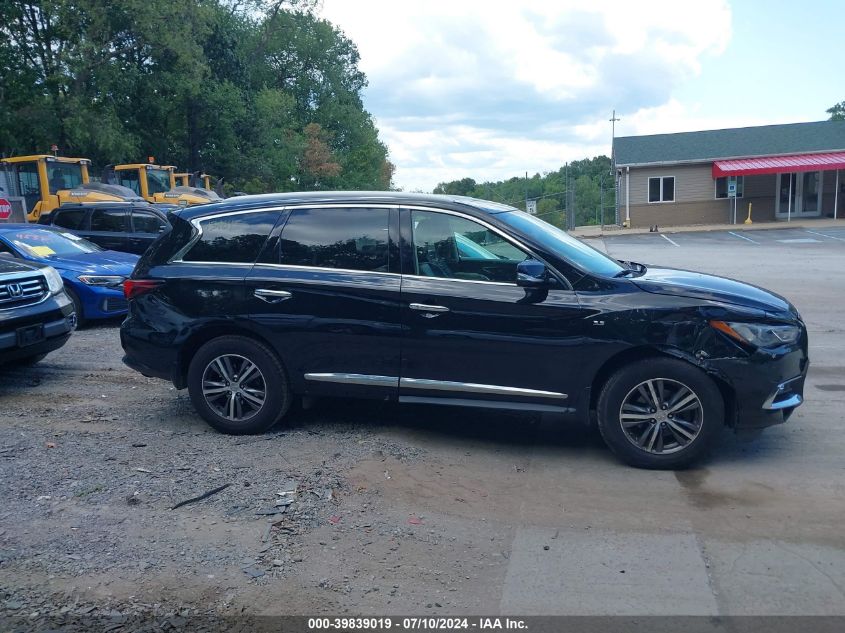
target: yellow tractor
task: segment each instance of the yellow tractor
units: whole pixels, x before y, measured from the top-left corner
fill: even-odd
[[[215,192],[196,187],[177,185],[175,171],[175,167],[150,164],[122,164],[107,168],[107,173],[112,172],[114,176],[108,175],[103,177],[115,184],[129,188],[148,202],[158,204],[173,204],[181,206],[188,206],[213,202],[222,200]]]
[[[211,175],[199,172],[192,173],[186,172],[173,173],[177,186],[199,188],[209,191],[216,191],[211,185]]]
[[[41,154],[0,159],[0,181],[5,181],[8,197],[20,200],[28,221],[36,222],[41,214],[48,213],[63,204],[70,203],[141,201],[140,197],[132,191],[116,185],[90,182],[88,170],[90,160],[83,158],[58,157],[46,154]]]

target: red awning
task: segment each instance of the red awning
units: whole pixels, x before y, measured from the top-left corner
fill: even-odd
[[[729,176],[770,174],[845,169],[845,152],[836,152],[819,154],[779,156],[771,157],[724,160],[713,162],[712,173],[714,178]]]

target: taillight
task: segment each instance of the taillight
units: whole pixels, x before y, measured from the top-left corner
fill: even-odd
[[[124,295],[127,300],[135,298],[153,290],[164,283],[160,280],[156,280],[142,279],[138,280],[132,279],[125,280],[123,285]]]

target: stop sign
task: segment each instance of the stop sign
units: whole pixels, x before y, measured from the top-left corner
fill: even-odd
[[[12,213],[12,207],[10,202],[4,198],[0,198],[0,220],[8,220]]]

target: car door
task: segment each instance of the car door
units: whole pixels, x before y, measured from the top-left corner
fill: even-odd
[[[530,406],[570,412],[579,394],[572,393],[584,340],[579,331],[582,312],[576,295],[561,278],[556,287],[547,290],[527,289],[516,285],[516,264],[532,256],[529,251],[483,221],[458,213],[444,210],[402,209],[403,265],[401,302],[404,331],[401,365],[400,400],[414,402],[484,403],[494,407]]]
[[[246,294],[251,306],[250,316],[271,341],[283,360],[290,380],[305,394],[351,395],[394,398],[397,394],[401,335],[399,298],[400,284],[398,246],[390,230],[391,218],[394,226],[393,233],[398,233],[398,210],[386,206],[331,206],[290,208],[283,227],[279,226],[247,280]]]
[[[92,209],[89,230],[83,236],[107,250],[126,251],[128,247],[128,220],[126,208],[121,207],[105,207]]]
[[[130,225],[131,231],[127,240],[127,251],[138,254],[143,254],[147,249],[158,237],[167,224],[163,218],[154,212],[148,210],[132,208],[130,215]]]

